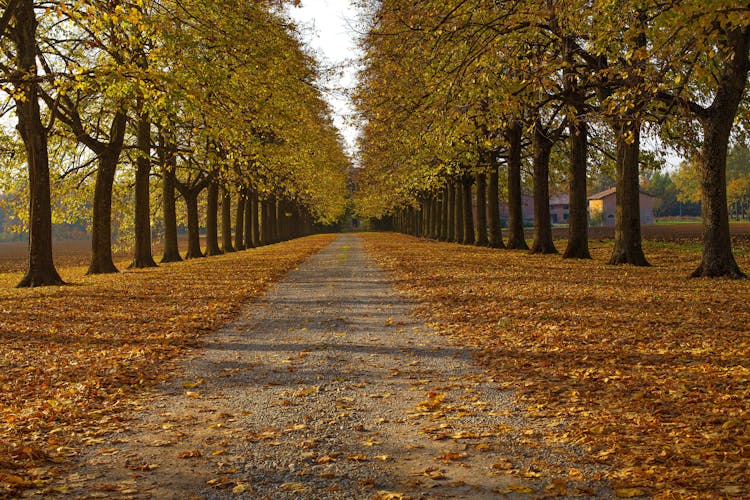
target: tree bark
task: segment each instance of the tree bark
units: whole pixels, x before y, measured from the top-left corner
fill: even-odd
[[[583,120],[573,119],[569,126],[569,139],[570,149],[569,156],[570,166],[568,238],[567,246],[562,258],[591,259],[588,243],[588,227],[587,173],[588,126]]]
[[[150,207],[151,142],[151,122],[147,112],[141,111],[137,125],[137,147],[139,155],[136,161],[134,233],[135,240],[134,257],[129,268],[140,268],[157,267],[152,255],[151,242]]]
[[[161,263],[182,261],[178,244],[176,215],[175,168],[175,154],[171,145],[163,144],[160,147],[162,167],[162,205],[164,224],[164,249]]]
[[[569,202],[568,239],[563,258],[591,259],[588,243],[588,227],[587,172],[588,126],[584,118],[586,99],[586,90],[580,87],[578,73],[576,69],[576,53],[577,49],[575,39],[571,37],[565,37],[563,41],[563,56],[567,64],[563,72],[564,90],[566,97],[566,104],[573,109],[568,113],[569,149]]]
[[[182,194],[186,204],[188,227],[188,248],[185,258],[188,259],[205,257],[201,249],[200,242],[199,224],[198,197],[199,191],[189,190]]]
[[[98,166],[93,204],[92,231],[92,251],[91,262],[86,274],[101,274],[118,272],[112,258],[112,235],[111,216],[112,192],[117,165],[124,142],[126,127],[127,115],[124,110],[118,110],[113,117],[110,128],[109,143],[96,152],[98,156]]]
[[[235,250],[240,251],[245,249],[244,238],[244,226],[245,204],[246,203],[244,190],[238,190],[235,223]]]
[[[456,205],[456,191],[454,182],[452,179],[447,182],[447,198],[448,202],[447,209],[448,214],[447,223],[447,236],[446,241],[451,242],[456,242],[455,223],[456,213],[455,209]]]
[[[476,174],[477,223],[476,232],[476,239],[475,244],[479,246],[487,246],[489,241],[488,239],[487,224],[487,181],[486,172],[483,171]]]
[[[475,228],[474,224],[472,203],[473,199],[472,194],[472,175],[466,174],[462,181],[462,187],[463,191],[462,195],[463,209],[463,231],[464,229],[462,243],[467,245],[474,244],[475,240]]]
[[[206,256],[219,255],[223,253],[219,246],[218,239],[218,221],[219,199],[219,184],[214,180],[208,184],[207,191],[206,233]]]
[[[460,179],[455,182],[455,215],[454,222],[455,242],[462,243],[464,238],[464,213],[463,215],[464,205],[463,201],[464,193],[463,185]]]
[[[430,196],[431,212],[431,217],[432,217],[430,231],[431,235],[430,237],[435,240],[439,239],[440,215],[440,206],[437,192]]]
[[[245,208],[244,221],[244,238],[245,248],[248,249],[254,248],[252,240],[252,211],[251,202],[252,196],[250,187],[246,190],[244,210]]]
[[[520,121],[514,121],[508,128],[506,132],[509,147],[508,160],[508,201],[509,223],[508,234],[509,232],[507,247],[509,249],[517,249],[528,250],[528,246],[525,240],[523,221],[521,181],[522,126]]]
[[[449,191],[447,185],[443,188],[442,195],[442,204],[441,211],[442,215],[440,233],[440,241],[449,241],[449,220],[450,206]]]
[[[549,184],[549,165],[551,152],[554,142],[548,135],[540,121],[536,120],[534,125],[533,148],[534,209],[534,239],[530,253],[535,254],[553,254],[558,253],[553,243],[550,215]]]
[[[637,266],[649,266],[642,249],[640,222],[639,154],[640,134],[640,123],[636,120],[630,120],[617,123],[614,128],[616,144],[616,207],[615,238],[613,251],[609,264],[631,264]]]
[[[259,231],[260,245],[263,246],[268,244],[268,224],[267,219],[268,217],[266,200],[259,200],[259,222],[260,226]]]
[[[279,242],[278,211],[277,208],[277,201],[275,196],[271,196],[268,201],[269,211],[268,209],[269,218],[270,242],[274,244]]]
[[[744,93],[750,64],[748,57],[750,50],[750,27],[737,27],[728,33],[728,43],[734,55],[722,72],[717,90],[712,104],[701,117],[704,139],[702,151],[701,176],[703,235],[702,260],[698,268],[692,273],[691,277],[719,277],[742,278],[746,277],[737,264],[732,252],[727,203],[726,182],[726,169],[727,149],[732,126]]]
[[[36,56],[36,41],[37,23],[33,0],[19,0],[15,5],[14,17],[16,21],[10,33],[16,48],[16,64],[23,77],[16,88],[23,97],[16,100],[17,128],[24,142],[29,178],[29,228],[28,269],[17,287],[32,287],[65,284],[54,266],[52,250],[51,202],[49,172],[48,133],[42,123],[38,93],[35,80],[37,75]]]
[[[182,196],[185,201],[188,221],[188,249],[185,258],[188,259],[205,257],[200,245],[200,231],[198,205],[198,198],[200,194],[213,180],[212,176],[206,176],[199,174],[196,178],[189,182],[183,183],[175,178],[175,186]]]
[[[102,274],[119,272],[113,262],[111,243],[111,236],[112,230],[111,219],[112,190],[119,155],[114,156],[108,151],[99,155],[93,204],[92,231],[92,249],[91,262],[86,274]]]
[[[251,220],[251,239],[253,247],[257,247],[261,245],[260,241],[259,224],[258,197],[257,193],[254,188],[251,192],[249,201],[251,208],[250,214]]]
[[[223,194],[222,199],[222,241],[223,251],[226,253],[234,252],[235,250],[232,243],[231,216],[231,194],[229,188],[223,185],[222,190]]]
[[[502,234],[501,223],[499,213],[499,174],[497,156],[493,153],[490,159],[490,169],[489,174],[487,195],[489,232],[488,237],[488,246],[492,248],[505,248],[502,238]]]

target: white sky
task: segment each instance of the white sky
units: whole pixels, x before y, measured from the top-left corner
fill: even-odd
[[[350,90],[355,86],[357,49],[355,29],[359,13],[351,0],[301,0],[300,7],[290,7],[289,11],[291,18],[301,26],[304,40],[321,63],[323,69],[333,68],[333,74],[329,81],[325,82],[325,87],[329,90],[324,94],[334,110],[334,122],[341,132],[347,144],[347,149],[353,153],[357,131],[347,120],[352,111],[351,103],[344,90]]]

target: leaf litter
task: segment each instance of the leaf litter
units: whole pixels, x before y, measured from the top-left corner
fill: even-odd
[[[644,244],[653,267],[641,268],[605,265],[612,243],[592,241],[593,261],[566,261],[558,257],[434,242],[396,234],[366,234],[366,249],[397,281],[400,290],[417,301],[416,314],[457,343],[474,350],[476,359],[493,374],[500,387],[516,391],[527,415],[543,424],[542,437],[529,430],[528,439],[563,444],[572,444],[585,451],[587,463],[603,465],[601,477],[613,482],[618,497],[651,496],[661,497],[746,496],[750,493],[750,415],[750,334],[749,281],[686,279],[701,257],[679,244]],[[420,410],[434,411],[438,406],[431,398],[420,404]],[[747,251],[738,259],[741,268],[750,268]],[[501,461],[493,466],[500,470],[511,464]]]
[[[19,276],[12,274],[0,275],[0,301],[3,313],[0,321],[0,494],[13,494],[25,489],[44,489],[58,473],[88,443],[93,444],[105,434],[128,428],[135,413],[143,409],[148,392],[174,374],[175,362],[191,348],[199,346],[203,336],[236,316],[242,304],[258,297],[273,283],[332,240],[332,235],[320,235],[243,252],[167,265],[152,269],[127,271],[112,275],[84,276],[85,268],[65,268],[60,271],[71,286],[28,289],[12,289]],[[199,399],[202,380],[185,381],[186,396]],[[154,468],[159,464],[140,464],[146,468]]]

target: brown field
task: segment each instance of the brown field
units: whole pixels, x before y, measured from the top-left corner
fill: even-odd
[[[642,225],[642,236],[644,240],[659,241],[667,241],[696,240],[700,238],[702,233],[702,225],[699,223],[679,223],[675,224],[666,224]],[[614,236],[614,227],[597,226],[589,228],[589,234],[591,239],[612,239]],[[731,234],[738,239],[750,238],[750,222],[737,222],[730,225]],[[553,228],[553,234],[556,239],[564,239],[567,235],[567,228],[561,227]],[[532,231],[526,234],[531,238]]]
[[[58,268],[79,267],[89,265],[91,241],[85,238],[84,240],[63,240],[55,241],[53,245],[53,251],[55,263]],[[21,273],[25,271],[27,264],[27,242],[0,242],[0,273]],[[127,250],[121,250],[114,253],[114,260],[121,267],[127,263],[131,257],[131,252]],[[156,242],[153,246],[153,254],[158,263],[163,247],[162,242]],[[185,253],[187,249],[187,241],[185,237],[181,237],[179,242],[181,251]]]
[[[681,223],[679,224],[669,224],[647,225],[642,226],[642,235],[645,240],[668,242],[698,243],[701,233],[701,223]],[[90,248],[90,240],[61,240],[54,243],[55,264],[60,268],[85,266],[89,264]],[[27,261],[27,245],[23,242],[1,242],[0,247],[0,273],[21,273],[26,269]],[[735,244],[743,247],[749,245],[750,237],[750,222],[731,223],[731,230]],[[613,238],[614,228],[610,227],[590,227],[589,231],[590,239],[606,240]],[[128,251],[120,251],[115,253],[115,262],[126,264],[132,254]],[[565,239],[567,232],[567,228],[557,227],[553,229],[554,239]],[[163,247],[160,241],[154,244],[154,255],[157,261]],[[180,247],[183,252],[187,249],[187,241],[183,236],[180,241]],[[527,230],[527,237],[531,240],[533,236],[533,230]]]

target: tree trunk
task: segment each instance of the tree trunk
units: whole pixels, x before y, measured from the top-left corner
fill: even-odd
[[[170,151],[163,150],[165,155],[171,155],[171,158],[165,158],[163,162],[162,189],[162,206],[164,222],[164,249],[161,263],[182,261],[178,244],[176,214],[176,199],[174,169],[174,160],[173,152],[170,147]]]
[[[570,167],[568,237],[567,246],[562,258],[591,259],[588,243],[588,221],[587,178],[587,162],[588,128],[586,122],[577,118],[569,124],[570,157],[569,155]]]
[[[245,248],[248,249],[254,248],[252,240],[252,209],[251,204],[252,196],[250,187],[246,191],[244,210],[245,208],[244,223],[244,238]]]
[[[235,225],[235,246],[236,250],[240,251],[245,249],[244,236],[244,226],[245,204],[246,203],[244,191],[242,189],[238,190],[237,201]]]
[[[219,187],[217,181],[214,180],[209,183],[207,190],[206,234],[206,256],[219,255],[223,253],[218,244],[218,217],[219,195]]]
[[[28,269],[17,287],[32,287],[64,284],[53,263],[52,244],[51,202],[49,172],[48,137],[42,122],[36,83],[37,70],[36,61],[36,33],[37,25],[33,0],[20,0],[15,5],[15,24],[12,29],[11,35],[16,48],[16,65],[24,77],[16,88],[23,97],[16,100],[17,128],[24,142],[29,178],[29,224]]]
[[[462,243],[467,245],[474,244],[475,240],[475,229],[473,217],[472,196],[472,184],[473,184],[471,175],[466,174],[462,181],[462,187],[463,191],[462,195],[463,209],[463,227],[464,231],[463,236]]]
[[[638,266],[648,266],[641,244],[640,215],[639,161],[640,123],[635,120],[621,122],[615,126],[616,146],[616,209],[615,238],[613,252],[609,264],[630,264]]]
[[[251,192],[249,201],[251,209],[250,213],[251,221],[251,239],[253,247],[257,247],[261,245],[260,241],[259,224],[258,218],[259,214],[258,209],[258,195],[254,188]]]
[[[563,72],[564,90],[567,97],[567,105],[572,108],[567,117],[568,121],[569,141],[569,202],[568,239],[563,258],[591,259],[588,243],[588,228],[587,171],[588,125],[582,117],[585,112],[586,90],[581,88],[579,82],[579,76],[576,70],[576,57],[577,47],[576,40],[572,37],[566,37],[563,41],[563,56],[567,64]]]
[[[280,232],[278,210],[278,204],[275,196],[269,200],[269,214],[271,218],[270,226],[271,230],[271,239],[273,243],[278,243],[280,240]]]
[[[521,182],[522,127],[522,124],[518,121],[514,121],[508,128],[507,133],[507,137],[509,145],[508,164],[508,191],[509,233],[507,247],[509,249],[518,249],[527,250],[528,248],[524,235],[522,201]]]
[[[476,175],[477,222],[476,233],[476,239],[475,244],[479,246],[488,246],[487,219],[487,178],[485,172],[479,172]]]
[[[487,202],[489,207],[488,214],[489,229],[488,240],[488,246],[492,248],[505,248],[502,238],[501,222],[499,212],[499,175],[497,159],[496,155],[493,153],[490,159],[490,167],[487,192],[488,196]]]
[[[186,206],[188,226],[188,247],[185,259],[200,258],[205,256],[202,251],[200,245],[199,221],[198,202],[198,195],[200,191],[190,189],[182,193]]]
[[[549,184],[549,165],[551,152],[554,142],[547,134],[541,123],[537,120],[534,127],[533,148],[534,207],[534,240],[530,253],[535,254],[551,254],[558,253],[553,242],[550,215]]]
[[[98,274],[119,272],[112,261],[112,236],[111,215],[112,192],[116,170],[123,144],[126,130],[127,116],[125,110],[118,110],[112,120],[109,136],[109,143],[98,152],[98,169],[95,184],[95,191],[93,205],[92,230],[92,252],[91,263],[86,274]]]
[[[150,205],[151,141],[151,122],[147,113],[142,111],[138,119],[137,130],[137,147],[139,155],[136,161],[134,233],[135,239],[134,258],[129,268],[138,268],[157,267],[152,255],[151,240]]]
[[[449,199],[448,190],[447,186],[442,189],[441,194],[440,216],[439,237],[440,241],[448,241],[448,232],[449,210]]]
[[[236,251],[235,250],[232,243],[231,218],[231,194],[229,189],[225,186],[221,188],[223,193],[222,200],[222,239],[223,251],[227,253]]]
[[[91,262],[86,274],[102,274],[119,272],[113,262],[111,242],[111,235],[112,231],[111,218],[112,191],[119,154],[115,155],[109,150],[99,156],[93,204],[92,233],[92,249]]]
[[[430,197],[431,215],[431,220],[430,237],[435,240],[439,239],[440,215],[440,205],[438,199],[438,194],[436,193]]]
[[[448,198],[448,212],[447,237],[446,241],[451,242],[455,242],[456,240],[455,224],[456,214],[456,192],[454,180],[449,180],[447,184]]]
[[[462,243],[464,236],[464,216],[463,211],[464,207],[463,200],[464,191],[462,182],[460,180],[455,183],[455,215],[454,222],[455,226],[454,230],[455,234],[455,242]]]
[[[259,230],[260,238],[260,245],[269,245],[269,228],[268,203],[266,199],[261,200],[259,205],[260,215],[260,232]]]
[[[700,170],[703,231],[703,244],[701,265],[691,274],[691,277],[719,277],[742,278],[746,277],[737,264],[732,252],[727,201],[726,182],[726,164],[728,140],[732,122],[715,124],[705,119],[703,129],[704,133],[703,156]]]
[[[728,141],[738,108],[744,94],[750,63],[748,56],[750,49],[750,27],[736,27],[728,33],[728,43],[734,55],[722,72],[713,102],[701,120],[704,138],[702,153],[701,175],[703,235],[703,245],[701,265],[690,276],[695,277],[719,277],[742,278],[747,277],[739,268],[733,255],[730,237],[726,187],[726,164]]]

